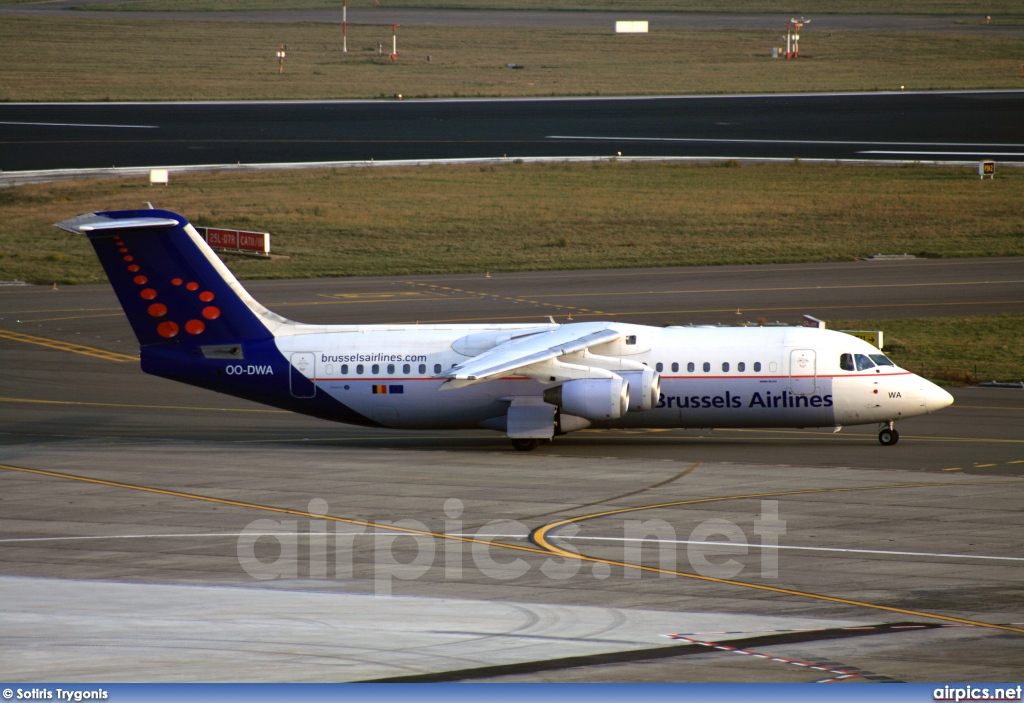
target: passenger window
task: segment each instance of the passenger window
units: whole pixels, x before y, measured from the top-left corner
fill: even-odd
[[[730,364],[727,362],[723,362],[722,365],[722,371],[725,372],[729,372],[730,368]]]
[[[420,374],[425,374],[426,372],[426,365],[424,364],[420,364],[418,368],[419,375]]]
[[[761,362],[754,362],[754,364],[753,368],[755,372],[760,372],[761,370]]]
[[[377,363],[371,366],[371,371],[373,375],[378,375],[380,371],[380,367]]]
[[[364,372],[364,367],[362,364],[358,364],[356,368],[356,373],[361,376]]]
[[[403,364],[403,374],[410,374],[411,372],[411,367],[409,364],[405,364],[404,366]]]
[[[387,369],[387,373],[392,376],[395,372],[395,368],[394,364],[388,364]]]
[[[841,370],[847,371],[851,371],[855,370],[854,365],[853,358],[852,354],[847,353],[843,353],[840,357],[840,366]]]
[[[662,372],[664,368],[663,363],[659,362],[655,364],[655,367],[656,371],[660,373],[661,372]]]
[[[341,374],[346,376],[349,372],[349,368],[347,364],[343,364],[341,367]]]
[[[678,362],[673,362],[671,366],[671,370],[674,372],[678,372],[680,367]]]
[[[435,364],[433,368],[434,368],[434,374],[441,373],[442,369],[442,368],[441,364]]]
[[[691,373],[695,371],[695,365],[692,361],[687,364],[687,371]]]
[[[740,372],[745,372],[745,362],[739,362],[737,365],[737,371]]]
[[[625,337],[625,344],[630,345],[635,345],[636,343],[636,335],[630,335]]]
[[[711,368],[711,366],[709,362],[704,362],[703,365],[703,371],[707,373],[708,372],[710,372]]]
[[[875,365],[867,356],[860,354],[856,354],[855,357],[857,369],[859,371],[867,370],[875,367]]]
[[[878,366],[895,366],[895,364],[884,355],[880,354],[869,354],[870,359],[874,361]]]

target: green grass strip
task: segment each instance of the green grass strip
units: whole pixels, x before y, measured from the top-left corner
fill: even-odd
[[[228,263],[241,278],[289,278],[634,267],[846,261],[876,253],[905,253],[938,258],[1024,255],[1024,170],[1001,168],[995,180],[980,181],[972,168],[783,164],[729,165],[671,163],[515,164],[508,164],[485,166],[378,167],[239,174],[172,175],[169,187],[151,187],[142,179],[78,181],[0,189],[0,280],[18,279],[40,283],[100,282],[104,276],[87,242],[56,229],[51,224],[86,211],[142,207],[146,201],[182,213],[195,223],[272,232],[274,251],[292,258],[270,262],[233,259]]]
[[[802,32],[800,61],[770,59],[771,48],[781,44],[782,24],[777,31],[652,30],[648,35],[613,35],[613,30],[431,27],[411,26],[399,28],[398,61],[390,61],[391,26],[350,26],[347,55],[341,52],[341,32],[338,24],[77,19],[4,16],[4,70],[0,76],[0,99],[10,101],[245,100],[373,98],[468,97],[706,94],[830,91],[1022,88],[1019,37],[869,32]],[[287,46],[284,75],[279,75],[276,52],[281,43]],[[508,69],[513,62],[525,69]]]

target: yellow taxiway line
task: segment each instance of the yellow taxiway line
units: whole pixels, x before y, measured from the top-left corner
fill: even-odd
[[[139,362],[138,357],[92,347],[45,338],[7,330],[0,330],[0,338],[41,346],[62,351],[70,352],[110,361],[121,362]]]
[[[136,404],[82,401],[65,401],[4,397],[0,396],[0,402],[33,404],[79,406],[111,407],[122,408],[175,410],[225,412],[258,413],[295,414],[290,411],[267,408],[229,408],[194,406],[175,406],[148,404]]]

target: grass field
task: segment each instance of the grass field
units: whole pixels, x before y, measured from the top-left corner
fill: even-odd
[[[63,101],[390,98],[399,93],[408,97],[670,94],[916,89],[1022,88],[1020,38],[938,34],[828,33],[803,32],[800,61],[771,60],[770,48],[779,44],[779,31],[654,31],[646,35],[614,36],[610,31],[500,28],[400,27],[398,62],[378,55],[378,42],[390,47],[391,26],[350,26],[348,54],[341,54],[339,25],[212,22],[165,22],[157,33],[148,20],[31,18],[9,16],[0,25],[6,61],[0,76],[0,101]],[[280,43],[288,46],[284,75],[279,75],[275,53]],[[525,70],[509,70],[510,62],[525,66]]]
[[[957,384],[971,384],[987,380],[1024,381],[1024,315],[1005,314],[964,317],[866,320],[829,320],[828,327],[834,329],[879,329],[885,331],[885,350],[888,356],[899,365],[934,381]]]
[[[795,2],[782,3],[772,0],[641,0],[624,3],[620,0],[380,0],[379,5],[395,8],[541,10],[658,12],[775,13],[783,15],[801,13],[808,16],[826,13],[879,14],[913,14],[996,15],[1022,12],[1019,0],[902,0],[896,3],[883,3],[878,0],[815,0],[803,3]],[[340,9],[341,0],[153,0],[149,2],[112,2],[88,6],[90,10],[97,9],[147,11],[234,11],[257,10],[324,9]],[[348,0],[349,7],[378,7],[376,0]]]
[[[231,259],[228,264],[241,278],[274,278],[819,261],[843,261],[878,252],[940,257],[1024,256],[1024,170],[1003,168],[995,181],[980,181],[971,169],[887,166],[690,164],[603,162],[591,164],[508,164],[490,166],[379,167],[229,175],[173,175],[170,187],[150,187],[143,179],[80,181],[0,189],[0,280],[18,279],[40,283],[102,282],[103,274],[86,242],[51,227],[53,223],[90,210],[142,207],[145,201],[179,212],[199,224],[271,231],[275,252],[292,257],[276,262]]]

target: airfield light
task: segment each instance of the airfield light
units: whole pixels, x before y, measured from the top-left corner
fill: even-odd
[[[393,44],[391,56],[392,61],[397,60],[397,24],[393,24]]]
[[[276,54],[279,61],[279,75],[284,73],[284,61],[286,54],[285,50],[285,46],[282,44]]]
[[[347,0],[343,0],[343,53],[347,53]]]

